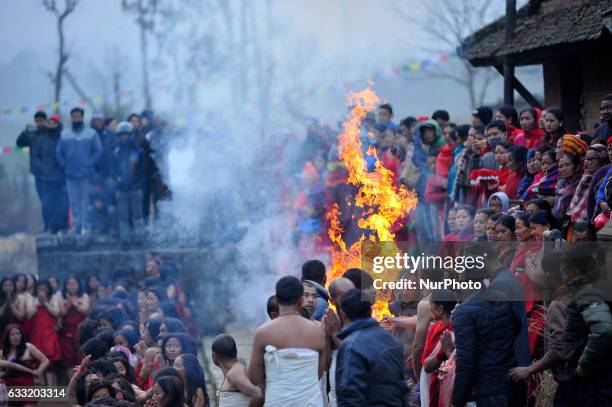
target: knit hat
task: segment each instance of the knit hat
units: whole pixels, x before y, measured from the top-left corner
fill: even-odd
[[[612,144],[612,136],[610,136],[607,140],[607,144]]]
[[[562,143],[561,150],[565,153],[577,155],[584,155],[588,148],[588,144],[578,137],[577,135],[567,134],[562,137]]]
[[[103,113],[99,111],[94,111],[92,115],[92,119],[104,119],[105,117]]]
[[[118,135],[123,134],[131,134],[133,131],[133,127],[131,123],[124,121],[122,122],[121,122],[117,125],[116,132]]]
[[[57,114],[53,114],[55,115],[50,116],[49,120],[55,121],[55,122],[59,124],[60,122],[61,124],[61,117]]]
[[[472,116],[477,117],[482,121],[485,126],[489,124],[491,121],[493,116],[493,112],[491,108],[487,106],[481,106],[477,108],[472,112]]]

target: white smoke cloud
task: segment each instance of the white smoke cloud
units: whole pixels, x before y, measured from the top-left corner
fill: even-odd
[[[163,206],[165,216],[171,220],[167,233],[206,242],[214,247],[230,246],[236,249],[235,264],[218,271],[232,276],[223,282],[230,287],[230,308],[241,323],[255,324],[265,319],[265,301],[274,291],[274,284],[280,275],[299,274],[301,265],[307,258],[303,244],[299,251],[294,238],[295,214],[291,204],[287,205],[282,198],[286,192],[296,192],[303,163],[295,158],[301,153],[305,124],[288,115],[280,99],[297,86],[307,90],[316,87],[324,90],[308,94],[299,104],[300,114],[318,117],[334,126],[347,111],[344,81],[358,81],[364,86],[367,73],[402,60],[402,53],[397,43],[389,38],[390,27],[402,23],[391,10],[374,1],[353,2],[346,0],[333,1],[274,1],[271,16],[275,34],[271,40],[262,43],[263,50],[273,55],[275,73],[270,103],[273,107],[267,128],[272,136],[263,136],[255,130],[260,111],[245,101],[244,106],[232,106],[230,83],[234,78],[229,72],[226,80],[206,88],[206,93],[191,110],[196,113],[193,122],[206,126],[206,131],[197,130],[198,126],[188,126],[189,132],[172,144],[167,157],[170,187],[173,192],[173,201]],[[290,135],[285,128],[298,130],[299,136]],[[257,8],[258,17],[265,18],[264,9]],[[254,78],[249,77],[249,86],[255,87]]]

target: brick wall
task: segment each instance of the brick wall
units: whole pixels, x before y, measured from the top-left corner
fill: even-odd
[[[583,83],[582,100],[583,103],[582,112],[585,128],[588,132],[592,131],[594,124],[599,123],[599,110],[601,98],[607,94],[612,93],[612,57],[610,53],[601,52],[596,54],[587,54],[582,57],[582,79]]]

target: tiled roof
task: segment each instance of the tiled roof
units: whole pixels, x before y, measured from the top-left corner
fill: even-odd
[[[490,59],[556,45],[574,43],[580,41],[591,40],[599,38],[604,30],[612,31],[612,2],[608,0],[593,0],[580,4],[568,7],[550,10],[544,14],[540,5],[541,1],[531,0],[528,4],[518,10],[514,37],[509,43],[505,43],[505,16],[482,28],[465,39],[458,51],[460,56],[472,61]]]

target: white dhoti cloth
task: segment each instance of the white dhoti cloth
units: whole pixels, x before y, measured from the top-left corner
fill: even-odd
[[[220,391],[218,396],[219,400],[218,407],[248,407],[251,400],[251,398],[242,393],[238,391]]]
[[[334,350],[332,353],[332,357],[329,372],[329,377],[330,389],[328,397],[329,401],[329,407],[337,407],[336,384],[336,377],[335,379],[336,371],[337,355],[338,351]]]
[[[269,345],[265,347],[264,363],[265,361],[266,382],[265,407],[285,407],[289,406],[302,407],[323,407],[323,401],[318,376],[319,353],[310,349],[278,349]]]
[[[419,385],[420,395],[421,407],[429,407],[430,402],[429,391],[430,374],[425,372],[424,368],[422,368],[421,371]]]

